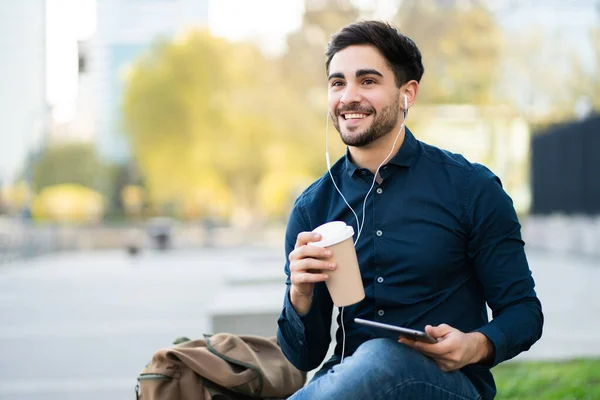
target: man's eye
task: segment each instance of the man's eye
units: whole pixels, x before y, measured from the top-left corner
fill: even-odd
[[[375,80],[371,79],[365,79],[363,82],[363,84],[372,84],[376,83]]]
[[[333,81],[331,84],[332,87],[342,86],[343,84],[343,82],[341,81]]]

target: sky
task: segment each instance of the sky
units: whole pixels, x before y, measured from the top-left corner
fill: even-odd
[[[209,0],[209,29],[213,35],[223,37],[233,41],[254,38],[260,39],[262,50],[268,54],[280,54],[285,48],[285,35],[289,32],[296,30],[301,26],[304,9],[304,0]],[[374,17],[382,17],[394,15],[398,6],[399,0],[351,0],[354,4],[362,9],[372,10]],[[236,10],[235,14],[230,10]]]
[[[268,53],[275,54],[281,51],[284,45],[285,32],[296,30],[301,26],[304,9],[303,0],[255,0],[251,1],[229,0],[211,0],[209,4],[209,29],[213,35],[223,37],[233,41],[255,38],[263,42],[263,50]],[[233,8],[237,12],[230,12]]]

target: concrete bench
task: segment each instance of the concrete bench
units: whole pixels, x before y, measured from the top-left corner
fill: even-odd
[[[227,332],[237,334],[251,334],[269,337],[276,335],[278,317],[283,303],[285,290],[285,277],[281,264],[272,260],[257,259],[248,257],[246,262],[242,262],[232,270],[225,274],[222,286],[217,290],[218,294],[210,306],[208,311],[212,332]]]
[[[281,283],[256,283],[244,284],[239,283],[226,285],[219,289],[219,293],[209,308],[208,312],[212,332],[225,332],[237,334],[249,334],[270,337],[276,335],[277,327],[277,320],[283,303],[285,286]]]

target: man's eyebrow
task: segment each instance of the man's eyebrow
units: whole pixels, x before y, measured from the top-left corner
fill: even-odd
[[[383,78],[383,75],[378,71],[374,69],[360,69],[356,71],[356,77],[359,77],[367,75],[376,75]]]
[[[339,72],[336,72],[329,75],[328,80],[330,80],[334,78],[338,78],[343,79],[345,78],[343,73]]]
[[[376,75],[380,77],[383,77],[382,73],[374,69],[358,69],[355,74],[357,78],[362,76],[369,75]],[[344,74],[340,72],[336,72],[329,75],[328,80],[330,80],[334,78],[338,78],[343,79],[345,78]]]

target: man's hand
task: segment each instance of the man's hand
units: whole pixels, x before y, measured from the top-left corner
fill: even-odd
[[[407,345],[415,349],[434,360],[443,371],[447,372],[457,370],[467,365],[487,361],[493,358],[494,351],[494,347],[487,337],[479,332],[465,333],[446,324],[442,324],[436,327],[428,325],[425,328],[426,333],[439,341],[434,344],[430,344],[409,339],[404,337],[400,337],[399,342]]]
[[[302,232],[298,234],[295,249],[289,254],[291,287],[290,290],[290,299],[294,308],[299,315],[304,315],[308,312],[312,303],[312,296],[315,283],[325,281],[330,277],[322,271],[329,271],[334,270],[338,267],[333,263],[327,260],[332,254],[330,250],[316,246],[307,245],[308,243],[318,241],[322,238],[319,234],[311,232]]]

